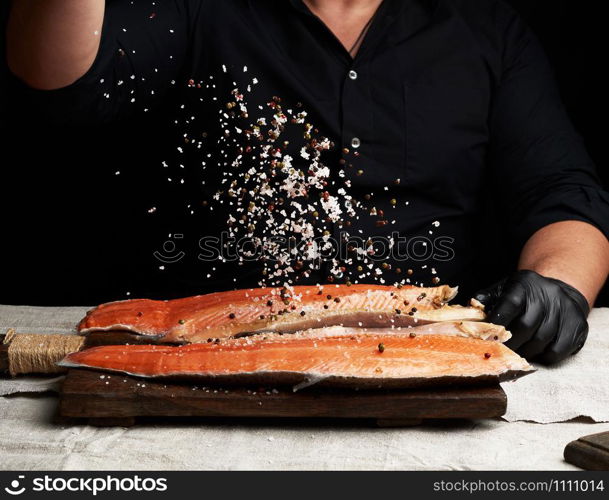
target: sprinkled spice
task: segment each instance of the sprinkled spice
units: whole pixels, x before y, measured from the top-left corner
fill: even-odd
[[[383,343],[379,343],[378,346],[378,350],[381,354],[382,353],[385,351],[385,345]]]
[[[415,332],[410,332],[409,337],[411,338],[415,338],[417,336]]]
[[[491,354],[487,352],[487,353],[484,354],[484,358],[487,359],[489,359],[491,356]]]
[[[400,309],[396,309],[395,311],[397,315],[400,315],[401,314],[401,310]]]
[[[186,134],[180,136],[180,153],[197,148],[204,152],[203,171],[206,163],[221,165],[222,178],[218,180],[222,188],[208,201],[198,202],[210,210],[227,209],[226,224],[230,237],[238,240],[242,237],[254,239],[262,244],[260,286],[278,286],[309,278],[323,267],[321,261],[329,261],[327,282],[351,284],[357,280],[373,280],[384,284],[388,281],[383,272],[392,269],[391,265],[370,258],[379,251],[375,244],[366,249],[352,248],[346,260],[343,256],[327,257],[335,228],[348,228],[360,222],[363,216],[374,216],[373,223],[380,228],[396,222],[386,220],[382,209],[369,206],[369,201],[377,195],[371,191],[356,200],[350,192],[355,177],[364,175],[365,166],[358,151],[336,145],[328,138],[319,135],[323,130],[315,126],[301,103],[284,103],[280,96],[267,97],[255,107],[248,102],[247,95],[254,95],[257,78],[252,78],[244,66],[244,89],[239,89],[235,75],[232,89],[224,99],[213,84],[213,76],[209,76],[209,82],[189,80],[187,85],[195,91],[204,87],[199,96],[201,103],[210,96],[219,112],[219,153],[207,153],[204,148],[208,135],[191,122],[196,113],[185,115]],[[332,150],[339,153],[338,163],[326,164],[324,152]],[[403,202],[397,198],[389,196],[390,206],[395,207]],[[235,69],[222,65],[223,73],[230,73]],[[400,185],[400,179],[390,180],[388,184]],[[238,256],[242,264],[251,256]],[[393,244],[392,236],[387,235],[388,244]],[[289,246],[278,243],[287,239]]]
[[[234,313],[230,313],[229,315],[229,319],[235,319],[235,317],[236,317]]]
[[[334,300],[334,302],[339,303],[341,301],[340,297],[335,297]]]
[[[301,316],[305,316],[306,312],[305,314],[305,311],[301,311],[300,314]]]
[[[272,300],[268,300],[266,304],[266,305],[270,307],[271,306],[273,305],[273,301]]]
[[[182,325],[185,324],[186,321],[184,319],[180,319],[179,318],[178,323]]]

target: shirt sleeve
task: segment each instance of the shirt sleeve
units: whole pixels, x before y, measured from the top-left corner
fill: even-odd
[[[509,11],[509,20],[504,24],[502,74],[493,99],[490,123],[490,158],[499,211],[507,223],[508,235],[518,251],[538,229],[555,222],[573,220],[586,222],[598,227],[609,239],[609,194],[602,189],[593,163],[586,150],[581,138],[575,130],[563,106],[550,64],[540,44],[532,33],[514,12]]]
[[[98,53],[92,66],[82,77],[67,87],[49,91],[32,89],[19,82],[14,81],[31,116],[54,123],[103,123],[126,117],[136,112],[147,111],[155,106],[170,89],[186,83],[180,80],[188,77],[185,72],[191,42],[202,0],[160,0],[155,2],[107,1]]]

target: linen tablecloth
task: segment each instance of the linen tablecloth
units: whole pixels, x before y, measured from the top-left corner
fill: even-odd
[[[52,423],[57,403],[55,393],[61,381],[57,377],[0,379],[0,409],[1,469],[119,469],[123,470],[172,469],[400,469],[407,470],[450,469],[575,469],[562,460],[562,451],[568,442],[582,435],[609,431],[609,413],[609,390],[607,386],[609,363],[609,309],[595,309],[590,316],[590,337],[587,345],[579,355],[555,368],[542,368],[534,374],[504,386],[509,398],[509,408],[504,420],[428,423],[415,428],[376,429],[360,423],[337,423],[236,421],[176,424],[142,424],[129,428],[98,428],[86,425],[59,425]],[[74,326],[89,307],[52,308],[0,306],[0,332],[10,327],[26,333],[73,333]]]

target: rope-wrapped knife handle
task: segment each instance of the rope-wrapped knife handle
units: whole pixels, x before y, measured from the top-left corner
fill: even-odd
[[[16,333],[14,329],[9,329],[4,337],[0,350],[0,372],[7,372],[12,376],[23,374],[32,374],[37,373],[44,374],[63,373],[65,369],[56,365],[57,362],[64,358],[67,354],[78,351],[82,348],[85,342],[85,338],[79,335],[61,334],[38,334]]]

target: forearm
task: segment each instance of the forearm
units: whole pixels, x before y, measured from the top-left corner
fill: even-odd
[[[572,286],[581,292],[592,306],[609,273],[609,241],[595,226],[579,221],[563,221],[546,226],[535,233],[526,243],[521,253],[518,268],[532,270],[544,276],[561,280]]]
[[[86,73],[95,59],[99,47],[105,7],[105,0],[14,0],[7,27],[7,61],[12,72],[30,86],[41,89],[55,89],[69,85]]]

